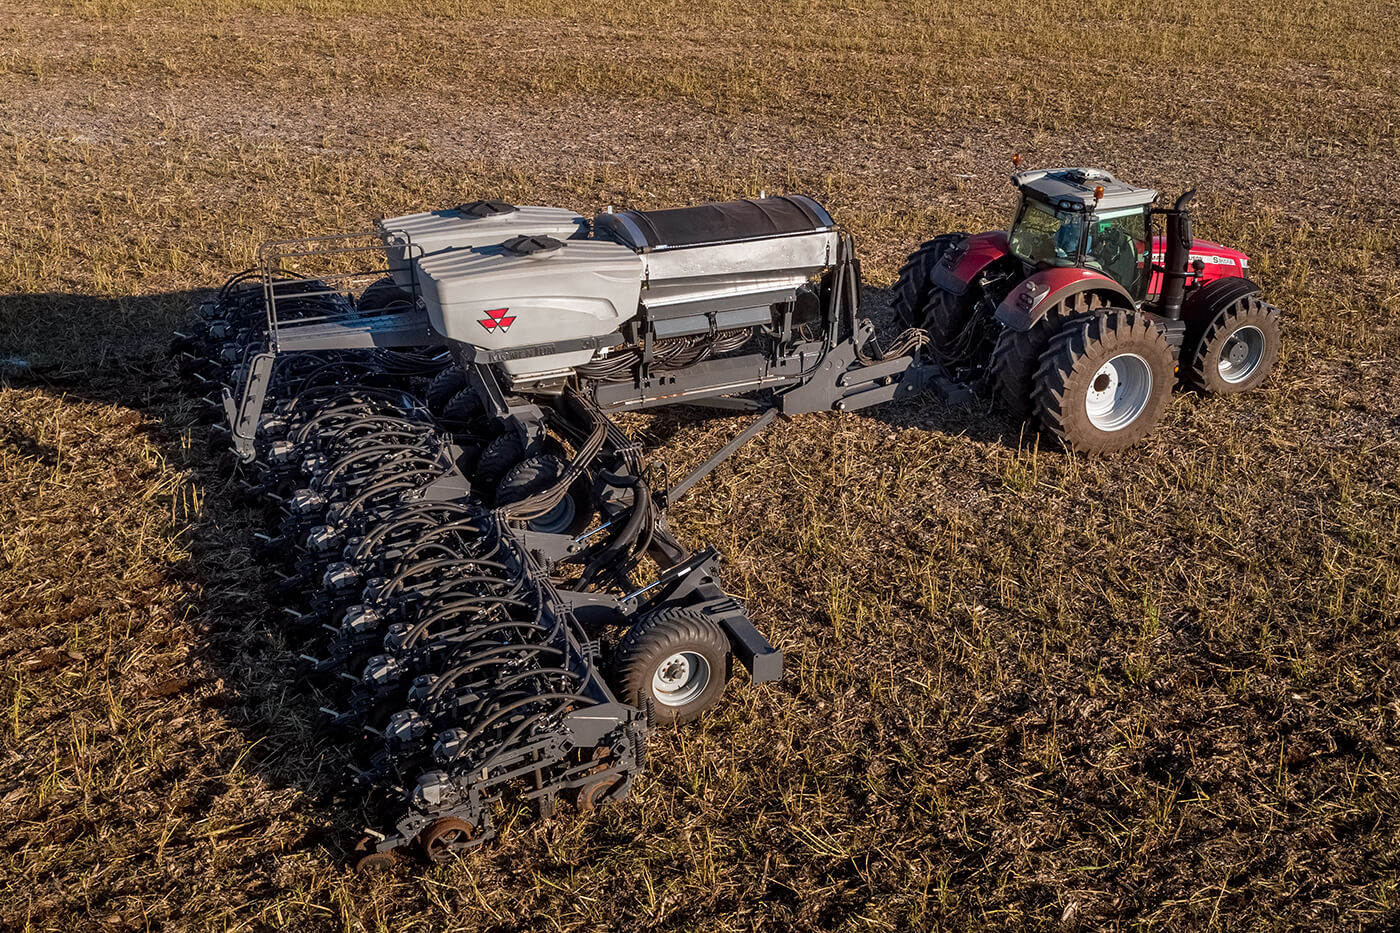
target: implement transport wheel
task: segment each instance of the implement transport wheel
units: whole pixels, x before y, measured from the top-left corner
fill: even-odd
[[[484,407],[474,389],[469,386],[463,385],[442,405],[440,413],[442,418],[453,421],[466,422],[475,419],[484,414]],[[461,381],[465,384],[466,378],[464,374],[456,373],[461,377]],[[443,375],[449,375],[453,374],[453,370],[446,370]]]
[[[445,415],[447,408],[456,395],[467,388],[467,376],[459,367],[453,365],[444,369],[435,376],[425,391],[424,400],[430,410],[436,414]]]
[[[391,305],[412,306],[412,296],[408,291],[398,286],[392,277],[384,277],[371,284],[361,294],[356,304],[357,310],[362,313],[372,313],[384,310]]]
[[[467,849],[475,835],[475,829],[468,823],[458,818],[440,818],[430,823],[419,832],[417,839],[424,856],[431,862],[440,863],[448,861]]]
[[[1184,368],[1185,382],[1202,391],[1220,394],[1235,394],[1257,387],[1267,378],[1278,356],[1281,339],[1280,311],[1253,293],[1241,297],[1218,313],[1193,345],[1189,347]]]
[[[1035,379],[1042,357],[1054,337],[1069,321],[1093,312],[1105,304],[1100,297],[1091,293],[1078,293],[1067,297],[1050,308],[1044,316],[1027,331],[1017,331],[1010,328],[1001,328],[991,352],[989,368],[995,398],[1008,413],[1020,419],[1030,418],[1035,411],[1034,394]]]
[[[563,446],[554,438],[546,436],[534,441],[527,447],[516,432],[508,431],[495,437],[483,448],[470,479],[476,490],[495,492],[506,475],[518,464],[531,457],[538,455],[551,455],[562,461],[566,456]]]
[[[969,235],[964,232],[954,232],[939,235],[920,245],[907,259],[899,271],[891,303],[896,319],[903,327],[913,327],[922,325],[924,307],[929,297],[933,269],[950,248],[962,243]]]
[[[483,490],[494,490],[508,471],[526,457],[525,445],[515,432],[511,431],[499,435],[486,444],[478,461],[471,481],[476,488]]]
[[[495,500],[498,507],[505,506],[541,492],[555,485],[566,471],[566,464],[559,458],[550,454],[543,454],[525,459],[507,472],[498,485]],[[592,521],[593,513],[591,502],[591,480],[585,473],[574,481],[561,500],[545,514],[527,520],[527,528],[537,532],[576,536],[582,533]]]
[[[1120,309],[1110,309],[1083,322],[1069,325],[1051,342],[1036,378],[1036,407],[1043,426],[1068,446],[1090,454],[1116,451],[1137,443],[1157,424],[1169,400],[1175,379],[1175,358],[1162,330],[1137,312]]]
[[[623,701],[644,709],[648,700],[652,703],[656,721],[661,724],[690,722],[718,703],[724,690],[728,671],[729,640],[719,625],[699,612],[686,608],[663,608],[645,616],[626,633],[615,652],[613,665],[614,681]]]

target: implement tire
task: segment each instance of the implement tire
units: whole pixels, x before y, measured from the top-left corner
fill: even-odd
[[[660,609],[643,617],[625,634],[614,655],[612,667],[614,684],[622,701],[644,709],[650,701],[657,724],[685,723],[693,720],[717,704],[724,691],[728,671],[730,647],[727,636],[718,624],[692,608],[674,607]]]

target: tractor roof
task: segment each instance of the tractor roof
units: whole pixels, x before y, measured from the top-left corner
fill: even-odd
[[[1075,167],[1021,172],[1012,176],[1012,182],[1019,188],[1052,205],[1083,210],[1093,208],[1095,187],[1103,186],[1104,194],[1098,205],[1101,210],[1139,206],[1153,201],[1158,193],[1153,189],[1139,188],[1121,181],[1108,172],[1099,169]]]

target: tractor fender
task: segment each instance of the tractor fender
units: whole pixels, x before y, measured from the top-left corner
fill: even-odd
[[[991,231],[969,237],[960,244],[948,250],[933,271],[932,284],[956,296],[964,295],[971,284],[983,270],[993,263],[1010,255],[1006,231]]]
[[[1073,267],[1063,268],[1057,267],[1042,270],[1028,277],[1011,290],[995,311],[995,319],[1005,327],[1022,332],[1028,331],[1044,317],[1052,307],[1072,295],[1092,291],[1105,293],[1111,304],[1130,309],[1135,307],[1135,302],[1120,284],[1099,272],[1089,269]]]
[[[1258,284],[1240,276],[1230,276],[1211,280],[1191,288],[1187,293],[1182,310],[1182,317],[1186,324],[1189,340],[1203,332],[1220,312],[1242,298],[1263,291]]]

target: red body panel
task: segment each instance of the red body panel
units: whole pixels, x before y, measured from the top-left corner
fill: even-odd
[[[946,259],[935,268],[933,278],[934,284],[956,295],[961,295],[982,270],[992,263],[1009,255],[1007,232],[998,230],[971,236],[961,244],[951,263]]]
[[[1036,272],[1019,283],[1008,293],[995,312],[996,320],[1013,330],[1024,331],[1030,329],[1048,308],[1066,294],[1089,290],[1116,293],[1118,305],[1128,307],[1134,306],[1131,297],[1117,282],[1098,271],[1079,267],[1050,267]]]
[[[1190,251],[1190,262],[1200,258],[1204,265],[1201,276],[1188,279],[1188,285],[1201,285],[1220,278],[1246,276],[1248,267],[1248,257],[1240,251],[1217,243],[1196,238]],[[1153,239],[1153,263],[1160,264],[1165,258],[1165,237],[1158,236]],[[1148,286],[1148,299],[1161,294],[1162,274],[1154,271]]]
[[[1073,267],[1049,267],[1036,272],[1017,284],[996,309],[996,317],[1002,324],[1017,330],[1029,329],[1038,320],[1043,310],[1068,293],[1091,290],[1116,293],[1116,304],[1130,308],[1136,303],[1117,282],[1095,270]],[[933,274],[934,284],[956,295],[964,294],[971,283],[992,263],[1010,256],[1007,231],[997,230],[971,236],[939,263]],[[1189,288],[1222,278],[1246,276],[1248,257],[1238,250],[1206,240],[1196,239],[1190,251],[1190,261],[1201,260],[1204,267],[1200,275],[1187,279]],[[1161,292],[1162,275],[1155,271],[1150,278],[1146,300],[1154,300]],[[1164,258],[1166,237],[1158,236],[1153,238],[1153,263],[1160,264]]]

